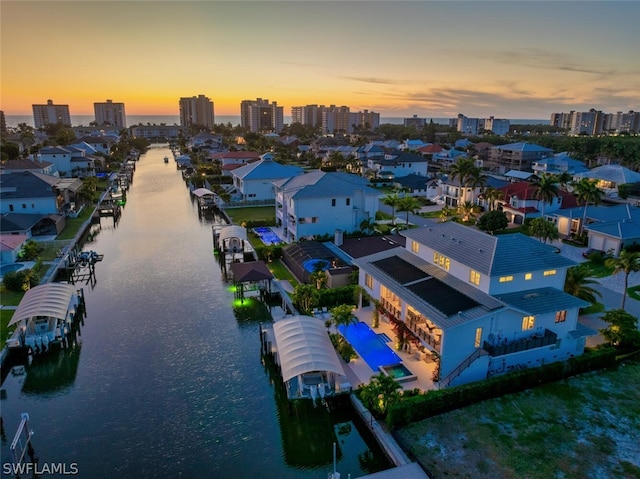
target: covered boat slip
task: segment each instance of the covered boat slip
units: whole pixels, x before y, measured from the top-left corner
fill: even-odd
[[[277,320],[273,325],[272,329],[261,329],[263,344],[267,352],[272,354],[281,371],[289,399],[299,399],[304,398],[319,399],[336,394],[350,392],[351,388],[340,360],[332,344],[323,321],[313,317],[300,315]]]
[[[49,344],[61,340],[66,335],[75,319],[80,304],[81,296],[73,285],[61,283],[48,283],[31,288],[26,292],[15,312],[8,326],[17,325],[16,331],[7,341],[7,346],[13,348],[30,347],[34,349],[46,348]]]

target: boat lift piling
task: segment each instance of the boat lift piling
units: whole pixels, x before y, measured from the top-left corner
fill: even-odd
[[[34,457],[34,452],[31,440],[34,433],[30,428],[29,423],[29,414],[25,412],[21,414],[21,421],[11,444],[10,449],[13,459],[15,465],[20,465],[25,458],[27,454],[32,461]]]

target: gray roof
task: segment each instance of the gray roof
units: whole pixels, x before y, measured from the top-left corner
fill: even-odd
[[[440,327],[446,329],[483,316],[490,312],[505,307],[502,302],[458,279],[441,269],[414,255],[403,248],[395,248],[352,260],[354,264],[390,289],[399,297],[427,316]],[[421,283],[432,281],[433,278],[437,280],[470,300],[472,305],[469,309],[452,314],[448,314],[440,310],[437,304],[440,298],[435,298],[430,301],[424,295],[420,296],[409,289],[414,289]],[[374,263],[393,257],[399,258],[425,273],[425,277],[416,279],[408,283],[399,281],[378,267]]]
[[[14,231],[24,231],[29,230],[35,226],[45,215],[39,214],[6,213],[0,217],[0,231],[7,233]]]
[[[490,276],[496,276],[574,266],[576,263],[558,254],[554,247],[519,233],[499,235],[494,236],[475,229],[453,222],[432,222],[429,226],[402,231],[401,234],[483,274]]]
[[[367,179],[356,175],[339,172],[326,172],[319,170],[314,171],[287,179],[274,182],[275,186],[282,187],[289,191],[296,191],[290,195],[295,199],[337,196],[338,197],[351,196],[354,190],[363,190],[366,194],[380,196],[380,192],[368,186],[369,183]]]
[[[620,184],[635,183],[640,182],[640,173],[631,170],[620,165],[604,165],[582,173],[575,174],[575,178],[589,178],[613,182],[613,183]]]
[[[494,296],[499,300],[516,309],[532,315],[538,315],[540,314],[589,306],[590,303],[551,287],[541,288],[510,293]]]
[[[0,200],[5,201],[26,198],[33,198],[37,197],[42,198],[51,197],[55,198],[57,195],[53,188],[61,179],[51,175],[47,175],[30,171],[23,171],[25,172],[6,174],[0,175]]]
[[[610,206],[600,205],[587,205],[587,219],[601,222],[614,222],[626,220],[635,220],[640,221],[640,208],[625,203]],[[549,214],[571,218],[583,218],[585,205],[580,207],[561,209]]]
[[[491,149],[494,149],[508,151],[535,152],[552,152],[553,150],[536,144],[525,142],[515,142],[517,143],[506,144],[492,147]]]

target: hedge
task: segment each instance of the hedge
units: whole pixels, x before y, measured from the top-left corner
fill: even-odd
[[[609,347],[603,347],[580,356],[534,368],[520,370],[485,380],[439,390],[431,390],[424,394],[403,399],[399,402],[392,405],[387,413],[386,422],[390,429],[396,428],[485,400],[523,391],[539,385],[558,381],[572,376],[590,371],[612,367],[616,365],[616,349]]]

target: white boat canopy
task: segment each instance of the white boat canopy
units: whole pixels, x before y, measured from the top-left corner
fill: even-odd
[[[71,303],[74,295],[78,293],[73,285],[62,283],[48,283],[33,287],[26,292],[16,310],[8,326],[39,316],[48,317],[53,317],[62,319],[66,318]]]
[[[293,316],[293,317],[276,321],[273,328],[283,379],[286,382],[299,375],[311,372],[322,371],[332,372],[345,377],[345,373],[338,356],[332,344],[323,321],[307,316]]]
[[[232,225],[224,227],[220,230],[219,239],[221,243],[226,240],[232,238],[238,238],[243,240],[247,240],[247,233],[246,228],[238,225]]]
[[[192,194],[198,197],[199,198],[210,195],[215,195],[215,193],[206,188],[199,188],[192,191]]]

